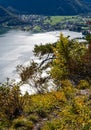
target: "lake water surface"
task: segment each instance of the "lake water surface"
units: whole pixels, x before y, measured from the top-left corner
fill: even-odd
[[[40,44],[51,43],[56,42],[59,38],[60,32],[61,32],[66,36],[71,36],[71,38],[80,37],[82,37],[82,34],[80,33],[69,31],[68,30],[56,31],[43,33],[33,34],[30,32],[25,32],[17,30],[11,30],[1,35],[0,36],[0,82],[3,82],[8,77],[12,79],[17,79],[19,78],[16,72],[16,66],[20,64],[24,64],[24,63],[29,61],[34,58],[33,53],[33,48],[35,44]]]

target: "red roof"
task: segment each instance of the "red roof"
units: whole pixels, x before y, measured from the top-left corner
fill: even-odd
[[[91,21],[87,21],[87,24],[91,25]]]

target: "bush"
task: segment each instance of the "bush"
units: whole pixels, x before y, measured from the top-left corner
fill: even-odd
[[[15,85],[11,87],[9,86],[1,86],[0,89],[0,110],[1,108],[0,115],[1,115],[0,119],[6,118],[6,120],[10,121],[11,120],[18,117],[18,116],[22,115],[23,111],[24,102],[23,98],[20,93],[19,86],[17,85]]]
[[[75,92],[76,90],[74,88],[73,84],[68,80],[64,80],[61,82],[61,86],[66,98],[69,100],[70,99],[74,97],[75,96]]]
[[[82,90],[86,89],[89,89],[90,87],[90,86],[88,82],[89,81],[84,80],[80,80],[80,81],[77,87],[79,89],[84,89]]]
[[[87,124],[86,124],[82,130],[91,130],[91,122]]]
[[[41,129],[42,130],[59,130],[60,128],[60,122],[61,124],[60,120],[51,120],[53,121],[49,121],[46,123],[44,125]]]
[[[32,115],[29,115],[28,119],[35,123],[38,122],[39,118],[38,115],[34,114],[30,114]]]
[[[21,128],[21,130],[23,129],[27,130],[31,130],[33,127],[33,123],[25,118],[21,117],[17,119],[16,118],[13,122],[13,124],[12,128],[17,129]]]
[[[39,116],[43,118],[47,117],[47,113],[46,109],[42,108],[38,108],[37,111],[36,111]]]

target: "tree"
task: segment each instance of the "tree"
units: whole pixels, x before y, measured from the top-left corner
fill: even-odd
[[[23,113],[23,109],[24,101],[22,97],[19,89],[19,85],[17,84],[12,84],[11,82],[7,84],[7,83],[2,84],[0,87],[0,121],[4,121],[3,118],[7,120],[8,121],[10,121],[15,118],[19,116]]]
[[[34,90],[35,88],[37,93],[43,93],[46,89],[47,91],[48,84],[47,86],[48,79],[49,81],[49,76],[45,75],[47,76],[43,76],[43,70],[45,69],[41,68],[42,63],[43,64],[42,62],[41,65],[37,65],[39,64],[37,63],[33,61],[32,61],[30,65],[26,67],[22,66],[23,65],[17,66],[17,70],[19,74],[21,79],[21,83],[24,84],[29,84],[31,88],[32,87]]]
[[[91,54],[91,34],[87,34],[87,36],[85,38],[87,41],[89,51]]]
[[[82,57],[85,53],[85,49],[86,51],[85,45],[80,43],[80,44],[77,42],[73,40],[69,40],[69,37],[64,37],[61,33],[59,41],[57,42],[56,47],[53,48],[54,53],[55,57],[55,59],[53,60],[51,72],[52,77],[54,80],[56,84],[60,84],[62,80],[68,79],[76,83],[78,81],[82,78],[84,77],[82,75],[84,71],[83,68],[83,64]]]
[[[22,66],[18,66],[18,71],[21,78],[21,81],[29,83],[33,88],[37,88],[37,89],[40,93],[42,90],[42,92],[47,88],[49,84],[47,83],[53,81],[57,86],[57,87],[61,85],[61,81],[67,79],[74,83],[74,84],[78,84],[80,80],[89,80],[91,77],[91,66],[90,57],[88,61],[86,54],[87,55],[88,48],[87,48],[86,44],[82,43],[77,42],[79,41],[74,40],[70,40],[69,37],[64,37],[63,34],[60,34],[60,38],[59,39],[56,43],[52,44],[38,45],[35,45],[34,51],[34,55],[38,57],[40,62],[38,63],[37,63],[33,61],[30,65],[26,67]],[[42,76],[45,71],[47,75],[43,77],[44,76]]]

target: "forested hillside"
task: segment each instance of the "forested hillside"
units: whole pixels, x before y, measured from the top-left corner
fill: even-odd
[[[64,1],[60,0],[43,0],[45,1],[39,0],[30,0],[32,1],[28,0],[22,0],[24,1],[20,0],[19,1],[17,0],[0,0],[0,4],[6,7],[10,7],[10,6],[14,8],[15,9],[19,10],[19,12],[34,14],[50,15],[75,15],[77,14],[90,12],[91,10],[89,6],[86,1],[78,0],[62,0]]]

